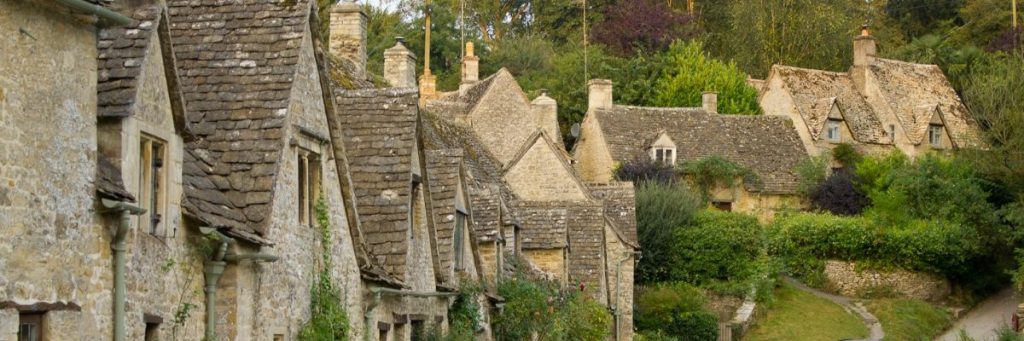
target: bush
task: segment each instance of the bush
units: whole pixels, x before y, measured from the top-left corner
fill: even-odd
[[[637,184],[641,184],[649,182],[653,182],[664,185],[670,185],[676,183],[676,177],[675,170],[673,165],[660,162],[654,162],[651,158],[644,155],[636,158],[621,165],[616,171],[616,178],[621,181],[631,181]]]
[[[710,156],[684,163],[681,168],[682,172],[686,175],[694,187],[698,188],[706,200],[709,196],[711,190],[718,186],[726,186],[731,188],[742,184],[742,181],[757,181],[756,175],[748,169],[737,163],[722,157],[715,155]]]
[[[680,229],[676,238],[677,242],[672,249],[675,259],[672,274],[673,279],[697,285],[701,285],[714,281],[741,281],[752,276],[755,262],[762,249],[764,239],[762,231],[755,217],[743,214],[710,210],[698,212],[692,224]]]
[[[702,93],[706,91],[714,91],[718,93],[718,112],[725,114],[734,114],[757,115],[761,114],[761,109],[757,101],[758,91],[747,83],[747,74],[742,71],[733,63],[725,63],[705,55],[702,44],[698,42],[677,42],[671,45],[668,51],[665,70],[657,83],[658,92],[655,101],[655,105],[669,107],[700,107],[702,102]]]
[[[662,333],[675,336],[675,340],[716,340],[718,335],[717,317],[711,312],[706,309],[706,299],[702,291],[697,288],[684,283],[660,284],[651,288],[638,297],[635,315],[636,326],[639,330],[650,331],[647,335],[655,335],[662,338]]]
[[[845,143],[841,143],[836,146],[832,151],[832,155],[834,160],[847,167],[855,166],[863,157],[852,145]]]
[[[638,233],[638,238],[644,253],[637,266],[635,274],[636,281],[640,283],[650,283],[664,281],[670,279],[670,271],[673,267],[673,249],[678,244],[676,230],[691,223],[693,217],[704,205],[699,195],[695,194],[684,185],[661,185],[654,183],[643,183],[636,190],[636,201]]]
[[[860,181],[851,171],[845,170],[841,170],[834,173],[816,187],[812,189],[808,196],[812,204],[816,209],[823,210],[840,215],[854,215],[862,213],[869,203],[869,199],[858,189],[856,183]]]
[[[495,317],[493,322],[494,332],[497,339],[508,340],[529,340],[535,334],[542,340],[601,340],[609,336],[612,324],[612,317],[605,307],[574,289],[561,290],[558,283],[541,280],[533,280],[521,273],[517,273],[513,278],[499,284],[498,293],[507,300],[503,313]]]

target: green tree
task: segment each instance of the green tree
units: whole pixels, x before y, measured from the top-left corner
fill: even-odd
[[[636,268],[636,282],[641,283],[650,283],[664,281],[670,279],[675,260],[674,251],[680,235],[676,231],[692,223],[695,214],[705,205],[700,196],[681,185],[668,186],[650,182],[640,185],[636,192],[636,209],[638,236],[644,254]]]
[[[1011,5],[1009,1],[1001,0],[966,0],[959,13],[964,22],[962,26],[950,31],[950,39],[961,45],[972,45],[980,48],[986,46],[1011,24]]]
[[[902,30],[909,37],[918,37],[951,25],[957,18],[960,9],[963,4],[963,0],[889,0],[885,9],[888,15],[899,22]]]
[[[705,54],[700,42],[675,42],[669,49],[666,60],[667,64],[657,83],[657,95],[654,102],[660,106],[677,106],[700,107],[702,102],[702,93],[706,91],[714,91],[718,93],[718,112],[728,114],[760,114],[761,110],[757,101],[758,91],[746,83],[747,76],[734,63],[725,63],[711,58]]]

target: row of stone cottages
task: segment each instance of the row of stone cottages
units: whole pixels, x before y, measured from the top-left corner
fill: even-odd
[[[415,56],[399,43],[386,53],[386,75],[393,88],[376,90],[365,81],[366,17],[355,4],[341,4],[331,11],[331,32],[320,32],[313,0],[116,0],[2,0],[0,10],[0,226],[0,340],[200,340],[206,336],[232,340],[293,340],[310,316],[310,290],[326,265],[349,315],[350,339],[409,340],[431,326],[447,328],[447,309],[461,286],[471,281],[492,285],[506,276],[506,256],[522,256],[534,272],[556,279],[607,305],[615,317],[615,339],[632,338],[632,274],[637,246],[632,184],[609,181],[586,183],[578,176],[557,134],[556,103],[545,95],[530,101],[506,70],[479,81],[475,56],[468,54],[461,91],[446,93],[427,92],[421,99],[416,89]],[[476,337],[490,340],[489,320],[503,299],[487,293],[478,296],[484,318]],[[331,47],[321,46],[321,34],[330,34]]]

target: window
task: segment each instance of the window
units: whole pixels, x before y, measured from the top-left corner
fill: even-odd
[[[456,215],[454,235],[454,266],[456,271],[459,271],[463,270],[464,246],[463,236],[465,223],[467,215],[461,211],[457,211]]]
[[[411,321],[411,341],[419,341],[426,340],[427,337],[425,327],[424,321],[421,320],[417,321]]]
[[[716,202],[712,202],[712,206],[716,209],[723,211],[732,211],[732,203],[727,201],[714,201]]]
[[[826,128],[826,139],[830,142],[837,143],[841,142],[841,138],[840,125],[841,121],[831,119],[827,121]]]
[[[891,140],[895,142],[896,136],[895,126],[894,124],[890,124],[889,126],[888,124],[888,136],[889,136]]]
[[[145,328],[144,341],[155,341],[159,340],[159,323],[146,323]]]
[[[939,125],[929,125],[928,136],[930,145],[935,148],[942,148],[942,134],[943,126]]]
[[[18,341],[38,341],[43,340],[42,334],[43,326],[43,313],[23,313],[19,315]]]
[[[142,205],[149,213],[148,218],[141,222],[142,227],[150,233],[156,235],[167,235],[161,233],[161,222],[165,206],[166,173],[164,164],[166,149],[166,143],[152,136],[142,135],[140,141],[140,155],[139,198]]]
[[[284,341],[284,335],[282,334],[274,334],[273,337],[273,341]]]
[[[654,161],[661,163],[670,164],[674,164],[675,161],[674,148],[660,147],[654,147]]]
[[[313,226],[312,225],[315,220],[315,207],[318,200],[320,199],[321,167],[319,155],[308,150],[300,149],[298,155],[298,211],[300,224]]]

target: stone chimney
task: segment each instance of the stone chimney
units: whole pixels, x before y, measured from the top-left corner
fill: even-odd
[[[703,92],[702,97],[702,107],[706,112],[711,113],[718,113],[717,98],[717,92]]]
[[[465,48],[465,55],[462,62],[462,74],[461,83],[471,83],[479,81],[479,57],[475,56],[473,42],[467,42]]]
[[[404,40],[400,37],[396,37],[396,45],[384,51],[384,69],[383,71],[385,79],[391,87],[402,88],[416,87],[416,57],[404,44]]]
[[[867,71],[868,67],[873,61],[877,52],[876,40],[870,34],[868,25],[862,26],[860,35],[854,38],[853,44],[854,56],[853,66],[851,69],[851,75],[856,86],[862,95],[866,95]]]
[[[593,79],[587,82],[589,95],[588,98],[588,112],[596,108],[610,108],[613,104],[613,84],[611,80],[603,79]]]
[[[367,53],[366,49],[367,33],[367,16],[363,11],[361,6],[357,3],[342,2],[333,6],[330,13],[329,52],[335,56],[346,59],[352,62],[355,68],[352,76],[358,79],[366,79],[366,69]]]
[[[542,90],[542,94],[536,98],[531,103],[535,114],[536,124],[536,128],[544,130],[549,137],[556,140],[556,143],[561,143],[561,141],[557,118],[557,102],[547,95],[546,91]]]

